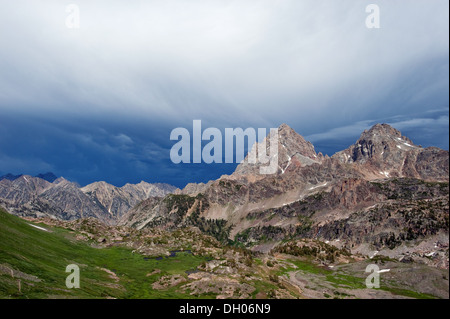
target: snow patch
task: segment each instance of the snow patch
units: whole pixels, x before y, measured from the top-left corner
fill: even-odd
[[[282,174],[284,174],[284,173],[290,165],[291,163],[291,159],[289,156],[289,161],[287,165],[283,171],[282,169]]]
[[[42,227],[31,224],[28,224],[31,226],[38,229],[43,231],[50,232],[50,231]]]
[[[328,183],[328,182],[325,183],[320,185],[314,186],[308,189],[311,190],[316,189],[317,188],[326,186]]]
[[[409,147],[414,147],[408,143],[404,142],[403,143],[403,144]]]
[[[389,172],[385,171],[384,172],[380,171],[379,173],[382,175],[386,176],[384,177],[389,177]]]
[[[400,142],[401,142],[402,145],[409,147],[414,148],[414,146],[408,143],[402,139],[400,138],[395,138]],[[397,148],[402,149],[401,145],[397,145],[396,144]]]
[[[370,259],[374,258],[379,252],[380,251],[376,251],[371,255],[373,256],[369,256]]]
[[[389,269],[383,269],[376,272],[379,273],[383,273],[388,272],[391,270]]]

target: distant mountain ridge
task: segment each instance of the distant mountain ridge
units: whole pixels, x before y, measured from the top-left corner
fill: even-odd
[[[0,180],[6,179],[12,181],[22,176],[22,174],[18,175],[14,175],[10,173],[6,174],[2,176],[0,176]]]
[[[64,220],[71,220],[90,217],[96,218],[107,224],[114,224],[116,220],[140,202],[152,196],[164,196],[178,189],[174,186],[166,184],[152,184],[144,182],[137,184],[128,184],[120,188],[116,187],[105,182],[97,182],[80,188],[78,184],[68,181],[62,177],[58,178],[51,173],[37,175],[41,177],[34,177],[27,175],[21,175],[11,179],[5,178],[0,181],[0,204],[13,213],[20,216],[49,217]]]
[[[37,177],[45,180],[51,183],[55,181],[57,178],[57,176],[51,172],[48,172],[44,174],[41,173],[33,177]],[[24,174],[14,175],[10,173],[7,174],[2,176],[0,176],[0,181],[4,179],[6,179],[12,181],[13,181],[21,177],[22,176],[24,176]]]
[[[39,174],[34,177],[37,177],[43,179],[51,183],[53,183],[58,177],[54,174],[51,172],[50,172],[43,174]]]

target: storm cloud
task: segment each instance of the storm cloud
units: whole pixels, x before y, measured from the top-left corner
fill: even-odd
[[[1,1],[0,26],[0,172],[35,173],[50,170],[84,184],[98,179],[118,184],[143,180],[169,182],[182,186],[188,182],[206,181],[232,171],[234,166],[201,165],[179,166],[170,163],[170,130],[182,126],[190,129],[193,119],[200,119],[207,127],[276,127],[285,122],[313,142],[318,150],[330,155],[354,142],[363,130],[378,122],[390,123],[419,144],[448,149],[449,64],[449,31],[448,0],[390,1],[243,0],[239,1],[192,0],[126,1],[41,1]],[[380,29],[367,29],[365,22],[367,16],[366,5],[376,3],[380,9]],[[66,11],[68,4],[78,5],[80,16],[79,28],[68,28],[66,23],[71,13]]]

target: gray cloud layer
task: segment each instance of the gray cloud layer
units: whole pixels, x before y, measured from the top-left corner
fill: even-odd
[[[179,126],[191,127],[193,119],[202,119],[205,125],[219,127],[273,127],[285,122],[318,143],[328,143],[344,132],[355,132],[372,121],[383,120],[424,129],[439,120],[439,130],[429,134],[429,145],[448,129],[436,114],[427,114],[429,110],[448,109],[449,2],[441,0],[387,1],[246,0],[242,1],[209,0],[95,1],[18,0],[9,2],[1,0],[0,20],[0,113],[11,117],[38,117],[50,126],[60,122],[59,129],[78,139],[77,144],[93,146],[96,142],[107,154],[109,145],[116,150],[116,141],[130,157],[157,156],[159,149],[166,149],[170,130]],[[370,3],[377,3],[381,10],[381,28],[368,30],[365,25],[366,7]],[[80,9],[80,29],[66,28],[66,5],[76,3]],[[73,119],[86,120],[113,135],[107,141],[88,137],[93,128],[71,123]],[[3,151],[0,164],[5,167],[12,167],[9,154]],[[123,122],[122,130],[108,128],[106,123]],[[448,148],[448,137],[433,144]],[[324,146],[330,153],[337,147]],[[37,160],[47,162],[41,155]]]

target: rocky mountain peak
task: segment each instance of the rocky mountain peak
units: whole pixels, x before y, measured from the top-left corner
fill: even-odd
[[[384,123],[378,123],[374,125],[368,130],[366,130],[362,133],[377,133],[390,135],[401,136],[401,132],[388,124]]]
[[[22,174],[18,175],[13,175],[15,174],[8,173],[8,174],[1,176],[0,175],[0,180],[4,180],[4,179],[6,180],[13,181],[17,179],[22,176]]]
[[[296,131],[287,124],[286,123],[282,123],[278,128],[279,135],[280,133],[287,134],[298,134]]]
[[[51,183],[53,183],[57,178],[57,176],[51,172],[48,172],[44,174],[39,174],[34,177],[37,177],[43,179]]]
[[[33,177],[36,177],[47,181],[51,183],[55,181],[58,178],[53,173],[49,172],[44,174],[39,174]],[[1,176],[0,175],[0,180],[6,179],[7,180],[13,181],[16,180],[25,175],[31,177],[31,175],[21,174],[16,175],[9,173],[8,174]]]
[[[448,170],[448,151],[429,148],[425,149],[420,146],[415,145],[409,138],[402,136],[401,132],[386,124],[377,124],[370,129],[363,132],[357,142],[345,150],[335,154],[332,158],[342,163],[356,163],[359,170],[369,179],[397,177],[410,177],[428,180],[440,180],[445,179],[445,174]],[[432,166],[428,163],[434,163]]]
[[[366,130],[362,133],[358,142],[371,141],[374,143],[376,142],[391,141],[393,140],[397,142],[402,141],[407,143],[413,146],[413,142],[408,138],[402,135],[400,131],[387,124],[376,124],[368,130]]]
[[[402,136],[401,132],[387,124],[376,124],[368,130],[364,131],[354,145],[351,146],[347,149],[337,153],[333,157],[344,163],[353,162],[357,162],[364,163],[369,160],[374,160],[385,163],[403,161],[404,153],[421,149],[420,147],[415,145],[409,138]]]
[[[311,159],[315,160],[317,159],[317,155],[314,148],[313,144],[305,140],[303,136],[297,133],[296,131],[286,124],[283,124],[278,128],[279,142],[283,148],[284,147],[288,155],[292,157],[296,154],[300,154],[300,155],[308,157]]]
[[[60,177],[53,181],[53,184],[57,185],[59,184],[63,184],[61,185],[69,183],[71,183],[63,177]]]
[[[100,182],[96,182],[89,184],[82,188],[82,191],[86,193],[88,192],[92,192],[100,189],[109,190],[110,190],[116,187],[103,181],[98,181]]]
[[[270,154],[270,132],[263,141],[266,146],[266,153],[272,158],[277,155],[278,159],[278,174],[284,174],[289,169],[300,166],[307,166],[312,164],[321,162],[323,156],[316,154],[313,144],[305,140],[305,138],[299,134],[287,124],[283,124],[278,127],[278,150],[277,154]],[[259,143],[255,143],[243,163],[240,164],[232,176],[236,178],[246,177],[249,180],[258,179],[260,165],[259,163],[253,164],[248,162],[249,155],[254,155],[257,151]]]

